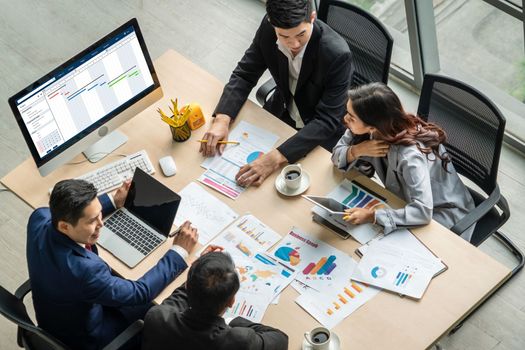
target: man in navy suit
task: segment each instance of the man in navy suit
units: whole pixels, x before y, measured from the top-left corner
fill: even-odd
[[[285,163],[295,163],[319,144],[330,151],[344,132],[341,121],[346,112],[347,90],[350,84],[353,71],[352,55],[346,41],[326,24],[317,19],[310,0],[266,0],[266,12],[251,44],[233,72],[215,109],[214,116],[209,129],[202,137],[209,142],[201,143],[200,152],[205,156],[212,156],[224,149],[225,145],[217,142],[228,139],[230,125],[236,117],[251,91],[265,70],[269,70],[276,84],[275,92],[263,107],[268,111],[297,130],[295,134],[276,148],[241,168],[235,178],[240,186],[259,185],[272,173]]]
[[[174,239],[172,248],[161,258],[157,264],[136,281],[127,280],[113,275],[111,269],[97,254],[96,243],[103,225],[102,217],[123,206],[131,182],[126,182],[119,188],[114,196],[103,195],[98,198],[96,188],[91,184],[82,180],[65,180],[56,184],[50,197],[49,208],[40,208],[34,211],[29,220],[27,239],[27,256],[29,275],[31,282],[34,306],[38,325],[74,349],[98,349],[106,345],[136,319],[142,318],[151,305],[152,300],[188,266],[185,260],[197,241],[198,234],[189,222],[185,222],[181,231]]]

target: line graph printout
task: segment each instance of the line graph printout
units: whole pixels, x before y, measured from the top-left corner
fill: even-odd
[[[179,227],[185,220],[189,220],[198,229],[199,235],[199,243],[203,245],[207,243],[229,224],[237,218],[239,215],[228,206],[194,182],[193,181],[179,192],[182,199],[174,222]]]
[[[17,101],[19,111],[41,158],[94,123],[107,115],[129,100],[151,87],[154,83],[135,31],[131,27],[121,35],[111,40],[103,49],[86,54],[85,61],[78,66],[66,68],[48,81],[38,93],[25,96]]]
[[[237,257],[242,258],[248,257],[252,258],[258,253],[263,252],[280,240],[281,236],[263,223],[251,214],[247,214],[240,217],[225,229],[209,243],[223,247],[232,257],[235,262]],[[207,247],[205,245],[201,252]]]

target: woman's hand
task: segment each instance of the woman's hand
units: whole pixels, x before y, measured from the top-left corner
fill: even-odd
[[[363,142],[353,145],[351,151],[352,151],[352,155],[356,158],[363,156],[376,157],[385,157],[389,150],[390,145],[384,141],[380,140],[368,140]]]
[[[352,208],[350,209],[346,209],[343,218],[345,221],[355,225],[359,224],[368,223],[374,223],[375,214],[374,210],[367,209],[361,208]]]

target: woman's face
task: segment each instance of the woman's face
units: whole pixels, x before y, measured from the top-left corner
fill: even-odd
[[[357,116],[353,109],[351,100],[349,100],[347,104],[347,112],[344,118],[344,124],[347,128],[351,130],[352,134],[356,135],[360,135],[369,133],[375,129],[367,125]]]

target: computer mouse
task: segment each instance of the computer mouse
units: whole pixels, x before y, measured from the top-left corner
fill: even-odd
[[[159,164],[162,171],[165,176],[168,177],[175,175],[177,171],[176,165],[174,160],[172,156],[166,156],[164,157],[159,159]]]

